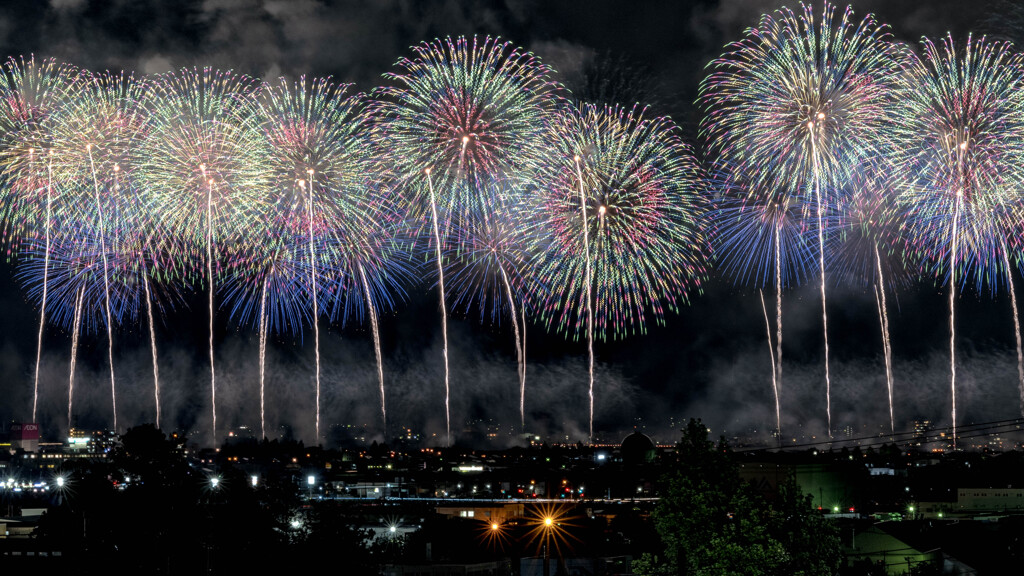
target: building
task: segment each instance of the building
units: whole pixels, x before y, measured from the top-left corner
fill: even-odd
[[[37,452],[39,449],[39,428],[37,423],[12,423],[9,430],[10,446],[10,450],[14,451],[21,450],[28,452]]]

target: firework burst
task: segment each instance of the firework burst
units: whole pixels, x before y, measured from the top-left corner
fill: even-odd
[[[531,54],[497,38],[448,38],[413,46],[413,58],[402,58],[396,65],[398,71],[385,75],[394,85],[378,92],[376,111],[386,127],[385,148],[391,151],[397,176],[409,179],[409,190],[420,196],[426,191],[425,170],[431,168],[432,184],[440,193],[440,205],[450,212],[473,207],[488,180],[532,171],[542,160],[542,148],[538,146],[556,101],[556,85],[549,80],[552,71]],[[421,199],[419,214],[426,212]]]
[[[918,276],[910,264],[915,258],[915,253],[905,234],[903,215],[893,200],[888,169],[865,165],[863,170],[855,174],[850,183],[851,191],[842,205],[832,207],[837,214],[834,220],[839,222],[839,233],[832,237],[837,241],[832,250],[831,268],[838,280],[848,285],[871,286],[875,294],[883,347],[889,407],[891,433],[895,435],[892,358],[887,302],[887,291],[908,287]]]
[[[714,252],[723,272],[739,283],[764,287],[772,282],[776,291],[775,314],[775,341],[773,345],[767,311],[764,310],[769,349],[772,353],[772,384],[775,400],[777,432],[781,441],[781,411],[779,393],[782,383],[782,293],[784,288],[798,285],[809,277],[815,261],[817,247],[808,236],[807,210],[795,199],[780,199],[771,194],[751,193],[750,182],[737,179],[742,172],[726,169],[717,169],[713,180],[716,193],[712,217],[715,233],[713,238]]]

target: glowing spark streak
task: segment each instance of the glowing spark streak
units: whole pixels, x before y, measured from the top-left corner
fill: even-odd
[[[588,227],[586,215],[586,203],[580,158],[577,154],[574,158],[578,174],[582,224],[585,254],[585,275],[588,340],[589,370],[589,425],[590,441],[593,442],[594,396],[594,367],[592,285]]]
[[[213,442],[216,446],[217,427],[216,422],[216,398],[214,352],[214,290],[213,267],[213,240],[212,207],[213,182],[211,178],[208,182],[207,217],[207,275],[209,283],[208,305],[209,319],[209,350],[211,381],[211,397],[212,419]],[[202,170],[205,177],[205,170],[203,166]]]
[[[313,321],[315,344],[315,364],[316,412],[315,423],[316,441],[318,445],[320,441],[320,363],[319,341],[317,280],[315,263],[313,225],[313,214],[312,210],[313,202],[313,171],[309,169],[308,173],[310,177],[307,206],[309,241],[309,254],[310,276],[312,288]],[[304,186],[300,181],[300,186]]]
[[[813,182],[816,200],[818,205],[817,216],[819,248],[819,260],[821,280],[820,287],[822,302],[822,308],[826,394],[826,405],[828,433],[832,439],[831,412],[831,389],[830,380],[828,331],[826,297],[826,287],[824,253],[824,233],[823,220],[824,206],[821,195],[820,172],[819,161],[816,143],[817,139],[813,133],[810,139],[812,150]],[[810,122],[809,127],[814,131],[814,123]]]
[[[775,257],[776,263],[775,267],[776,277],[776,341],[777,357],[775,365],[777,369],[777,382],[781,386],[782,378],[782,292],[781,269],[781,258],[780,235],[782,226],[781,221],[776,225],[775,238]],[[780,432],[780,444],[781,442],[781,430]]]
[[[147,274],[143,272],[143,285],[145,293],[147,306],[147,311],[151,341],[151,350],[153,362],[154,391],[155,395],[156,418],[155,427],[160,429],[161,410],[159,380],[158,360],[155,336],[155,329],[152,310],[152,301]]]
[[[449,381],[448,348],[446,305],[440,238],[435,196],[429,167],[425,172],[427,179],[430,198],[432,218],[432,224],[435,240],[436,257],[438,268],[439,278],[440,300],[442,312],[443,353],[445,376],[445,405],[447,440],[449,447],[451,443],[450,426]]]
[[[891,433],[895,435],[894,419],[892,362],[891,347],[884,279],[877,242],[874,247],[878,277],[876,289],[876,303],[878,307],[880,324],[882,332],[883,347],[886,371],[888,398],[890,415]]]
[[[525,410],[524,412],[525,401],[526,361],[525,363],[526,353],[526,339],[527,333],[525,302],[523,302],[521,306],[521,314],[520,318],[522,322],[521,343],[521,348],[523,356],[523,362],[521,386],[520,406],[521,412],[523,415],[522,430],[525,430]]]
[[[80,331],[81,311],[84,295],[84,284],[79,289],[78,297],[76,301],[74,319],[72,338],[70,364],[69,386],[68,397],[68,423],[69,431],[72,426],[72,411],[73,387],[76,364],[78,342]]]
[[[462,175],[463,164],[466,150],[469,140],[469,136],[463,136],[462,141],[462,146],[461,146],[459,159],[457,167],[457,173]]]
[[[516,311],[515,302],[509,281],[503,266],[499,265],[499,267],[506,290],[509,301],[514,331],[515,344],[517,355],[518,373],[520,384],[520,404],[521,426],[525,426],[524,398],[525,396],[525,360],[520,341],[520,331]]]
[[[768,318],[762,289],[759,292],[765,321],[768,339],[768,343],[771,360],[772,370],[772,382],[775,400],[775,404],[777,423],[777,431],[781,443],[781,415],[778,385],[776,375],[775,356],[773,350],[771,334],[771,327]]]
[[[952,431],[953,449],[956,450],[957,433],[956,428],[956,379],[955,356],[955,308],[956,264],[958,227],[961,208],[962,194],[958,191],[955,207],[952,236],[950,279],[949,309],[950,341],[950,360],[952,407],[951,415],[952,419]]]
[[[1019,404],[1022,415],[1024,415],[1024,352],[1022,352],[1022,341],[1018,308],[1012,277],[1012,269],[1010,265],[1006,248],[1005,241],[1002,241],[1002,254],[1007,274],[1008,288],[1012,303],[1018,365],[1019,387]]]
[[[110,374],[114,430],[118,430],[117,421],[115,379],[113,357],[112,326],[112,316],[110,306],[110,293],[108,271],[108,262],[105,243],[105,224],[93,157],[91,150],[91,145],[87,145],[98,217],[99,222],[101,250],[103,265],[103,274],[105,294],[105,310],[108,340],[108,356],[110,368]]]
[[[265,358],[268,322],[266,316],[266,308],[267,286],[269,279],[273,274],[273,270],[265,279],[261,297],[260,312],[259,337],[259,349],[260,365],[259,369],[260,379],[260,405],[261,427],[261,438],[266,440],[265,425],[265,397],[264,393],[265,373]]]
[[[32,421],[36,422],[38,395],[39,372],[41,357],[41,349],[45,323],[45,315],[47,300],[47,293],[48,269],[50,250],[50,230],[52,199],[52,153],[47,166],[46,210],[45,225],[45,244],[42,301],[40,315],[40,322],[37,343],[37,354],[35,372],[33,398]]]
[[[359,270],[363,285],[369,313],[373,338],[375,355],[377,364],[382,418],[385,437],[387,437],[386,412],[386,402],[382,364],[382,356],[380,344],[378,321],[376,311],[372,300],[370,291],[362,265],[360,263]]]

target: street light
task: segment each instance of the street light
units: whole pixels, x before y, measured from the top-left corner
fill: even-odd
[[[307,477],[308,491],[308,499],[312,501],[312,491],[314,484],[315,486],[316,479],[314,475],[310,475]]]
[[[549,564],[550,552],[550,545],[551,529],[554,522],[552,516],[546,516],[543,520],[543,576],[550,576],[550,568]]]

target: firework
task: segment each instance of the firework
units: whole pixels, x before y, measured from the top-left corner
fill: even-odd
[[[315,346],[316,436],[319,443],[320,386],[318,267],[316,262],[327,259],[318,249],[314,229],[320,234],[328,233],[340,226],[342,220],[351,213],[349,190],[360,176],[359,170],[364,166],[365,143],[358,135],[365,130],[361,98],[347,95],[348,85],[335,85],[326,79],[314,80],[308,86],[304,77],[292,86],[284,79],[262,91],[259,107],[264,120],[264,130],[271,152],[267,162],[271,175],[271,189],[277,197],[278,212],[276,216],[287,233],[298,227],[306,228],[307,236],[309,274]]]
[[[56,125],[53,141],[55,177],[63,184],[65,195],[89,195],[94,204],[95,218],[82,224],[94,228],[93,238],[98,239],[103,272],[108,350],[115,431],[117,426],[115,374],[113,358],[113,325],[110,308],[110,272],[107,243],[118,243],[117,233],[121,231],[120,220],[125,213],[121,208],[121,197],[132,198],[122,187],[133,185],[129,171],[135,166],[130,156],[136,152],[146,120],[141,104],[146,89],[130,76],[108,74],[84,77],[80,83],[78,97],[66,103],[60,122]],[[141,230],[145,228],[141,219],[135,219],[127,228]],[[130,214],[140,215],[137,209]]]
[[[776,293],[776,307],[775,353],[772,359],[772,383],[777,406],[777,429],[781,437],[781,413],[778,407],[780,388],[782,384],[782,293],[784,288],[798,285],[808,278],[815,260],[816,247],[807,236],[806,211],[797,199],[782,200],[769,194],[751,194],[750,182],[738,179],[739,171],[719,168],[715,172],[714,185],[717,190],[712,215],[715,230],[714,241],[714,252],[725,274],[741,284],[753,284],[763,288],[773,281]],[[771,333],[769,325],[769,346],[771,346]]]
[[[29,233],[37,233],[41,229],[45,238],[49,239],[53,197],[52,154],[50,147],[54,127],[60,115],[60,109],[75,89],[76,70],[49,58],[37,63],[33,56],[26,61],[11,58],[4,64],[0,87],[0,172],[5,184],[0,193],[0,216],[2,223],[4,242],[17,247],[19,238]],[[35,422],[38,403],[39,366],[46,311],[41,311],[37,344],[37,355],[33,391],[32,418]]]
[[[439,203],[447,214],[470,208],[481,198],[482,186],[492,179],[533,171],[543,159],[543,149],[538,145],[556,101],[556,85],[549,80],[552,71],[531,54],[497,38],[447,38],[412,47],[415,56],[397,61],[398,71],[385,75],[395,86],[378,91],[376,112],[386,126],[386,140],[382,143],[391,154],[398,176],[409,180],[408,190],[420,197],[418,215],[425,214],[426,169],[430,169],[432,183],[439,192]]]
[[[931,260],[930,270],[949,287],[950,364],[954,445],[956,436],[955,290],[973,276],[977,285],[988,283],[994,291],[1003,279],[1012,281],[1004,238],[1017,222],[1010,216],[1021,208],[1019,191],[1024,183],[1024,105],[1022,80],[1024,61],[1006,44],[971,38],[959,46],[948,35],[939,45],[925,38],[922,57],[911,59],[896,95],[901,105],[900,122],[892,127],[894,173],[899,176],[899,204],[905,210],[912,243]]]
[[[893,201],[887,167],[866,165],[851,178],[850,191],[843,203],[832,207],[837,214],[832,221],[838,221],[839,233],[832,235],[837,242],[832,251],[831,265],[835,278],[846,284],[871,286],[876,298],[885,364],[891,433],[895,435],[892,358],[886,292],[907,287],[917,278],[908,264],[914,257],[914,252],[903,232],[904,218]]]
[[[444,297],[444,279],[438,205],[442,206],[446,223],[451,215],[468,209],[479,201],[481,186],[490,179],[532,172],[543,156],[539,143],[554,103],[554,84],[547,79],[552,72],[531,54],[489,35],[483,39],[461,37],[438,40],[413,47],[414,57],[401,59],[396,65],[399,71],[385,75],[395,86],[378,91],[375,113],[381,120],[385,136],[382,146],[391,153],[397,174],[414,198],[412,212],[434,230],[444,342],[446,409],[450,442],[450,418],[448,414],[448,388],[447,313]]]
[[[47,174],[54,133],[61,116],[64,105],[78,93],[80,77],[77,69],[50,59],[37,60],[30,56],[27,60],[10,58],[4,63],[0,80],[0,172],[4,181],[0,217],[3,221],[4,239],[9,245],[16,248],[20,238],[46,229],[45,212],[42,208],[48,194],[54,194],[52,183]]]
[[[330,317],[344,325],[350,322],[362,322],[364,311],[369,319],[376,360],[383,430],[387,433],[387,414],[378,319],[380,311],[393,311],[401,300],[406,298],[405,287],[419,278],[409,247],[413,242],[410,229],[402,209],[404,204],[392,188],[369,180],[378,178],[383,168],[371,160],[363,169],[367,180],[350,190],[348,217],[327,240],[326,250],[332,254],[333,271],[328,289],[331,298]]]
[[[302,327],[312,320],[311,294],[309,262],[304,249],[307,244],[302,234],[278,235],[248,251],[245,255],[231,259],[222,289],[224,306],[230,311],[230,317],[242,324],[253,323],[257,325],[259,336],[261,438],[266,438],[264,390],[266,341],[268,333],[288,333],[301,336]]]
[[[764,15],[756,28],[748,30],[745,38],[731,45],[728,52],[710,65],[715,69],[704,81],[701,88],[702,101],[707,111],[701,129],[722,159],[749,173],[755,190],[772,190],[775,196],[811,195],[816,209],[825,360],[827,429],[831,437],[831,406],[826,295],[824,215],[839,188],[850,176],[850,169],[859,159],[876,154],[882,139],[880,134],[888,123],[892,81],[899,69],[902,52],[890,41],[887,27],[878,24],[871,15],[856,23],[850,6],[837,18],[835,8],[826,1],[819,21],[806,3],[800,16],[784,7],[773,15]]]
[[[205,68],[184,70],[156,78],[150,113],[151,128],[140,147],[140,157],[144,159],[140,173],[141,184],[148,192],[150,212],[159,227],[176,231],[192,257],[206,260],[205,280],[208,286],[209,348],[211,379],[211,406],[213,439],[216,443],[216,375],[214,363],[214,291],[215,245],[240,252],[264,236],[266,207],[269,200],[267,170],[262,164],[269,153],[260,130],[253,97],[258,85],[247,77]]]
[[[478,308],[481,321],[501,322],[502,316],[509,315],[512,323],[519,381],[521,426],[525,426],[525,390],[526,372],[525,349],[525,307],[528,301],[535,298],[536,287],[528,275],[527,265],[530,260],[530,235],[534,233],[524,196],[529,193],[514,183],[499,180],[490,182],[485,188],[484,207],[478,212],[471,212],[456,220],[445,243],[449,248],[446,270],[449,279],[450,297],[455,307],[467,310]]]
[[[586,328],[589,347],[593,339],[621,338],[635,332],[644,333],[649,316],[661,324],[667,311],[672,312],[687,301],[691,292],[700,290],[706,275],[707,241],[698,217],[705,207],[699,188],[701,173],[670,119],[647,119],[639,109],[602,108],[585,104],[577,108],[566,108],[554,126],[553,149],[549,151],[535,198],[540,234],[536,235],[536,262],[530,266],[550,289],[542,304],[541,319],[551,328],[577,337]]]

